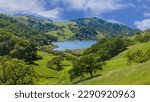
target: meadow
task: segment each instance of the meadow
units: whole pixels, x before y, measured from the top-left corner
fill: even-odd
[[[96,84],[107,84],[105,85],[114,84],[150,84],[149,82],[150,78],[149,76],[150,72],[150,62],[146,62],[141,64],[133,63],[131,66],[127,65],[127,60],[125,57],[125,56],[129,50],[130,52],[134,51],[139,50],[145,51],[150,48],[150,42],[146,42],[148,43],[138,43],[134,45],[128,47],[128,49],[122,52],[116,56],[105,62],[108,63],[104,66],[102,71],[98,71],[94,74],[95,76],[95,77],[91,79],[89,74],[88,73],[82,81],[80,78],[78,78],[71,82],[69,78],[70,77],[68,73],[68,71],[72,68],[72,64],[71,61],[65,60],[62,62],[63,68],[63,70],[59,71],[51,69],[46,66],[48,59],[50,59],[54,57],[55,56],[46,52],[38,51],[38,55],[42,56],[43,58],[43,59],[35,61],[35,63],[34,67],[36,71],[39,76],[39,79],[38,84],[79,84],[89,84],[87,85]]]

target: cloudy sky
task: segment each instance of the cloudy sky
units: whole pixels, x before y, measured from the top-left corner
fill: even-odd
[[[131,27],[135,28],[135,27],[140,29],[143,30],[150,28],[150,0],[0,0],[0,13],[4,13],[17,14],[19,13],[24,14],[33,14],[42,16],[57,20],[70,20],[85,17],[99,17],[103,19],[107,20],[114,23],[119,23],[127,25]]]

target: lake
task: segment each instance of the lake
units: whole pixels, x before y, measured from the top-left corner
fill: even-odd
[[[96,43],[96,40],[85,40],[81,41],[71,41],[57,42],[52,42],[52,44],[56,45],[59,47],[54,49],[54,50],[65,51],[66,49],[73,50],[78,50],[76,49],[80,50],[78,49],[84,49],[89,47]]]

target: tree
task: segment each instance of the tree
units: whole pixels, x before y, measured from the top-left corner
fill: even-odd
[[[81,57],[78,61],[74,63],[73,67],[74,68],[69,71],[70,77],[71,80],[80,76],[81,77],[83,78],[85,75],[83,74],[88,74],[89,73],[92,79],[93,77],[93,73],[97,71],[98,70],[102,70],[102,67],[103,63],[97,62],[97,60],[92,56],[94,55],[88,55]]]
[[[31,65],[27,65],[26,62],[25,62],[21,60],[16,59],[8,57],[9,56],[4,56],[6,57],[1,57],[0,60],[0,84],[9,85],[30,85],[35,84],[37,76],[36,78],[36,74],[34,70]]]
[[[63,69],[62,68],[61,62],[63,61],[63,57],[61,56],[56,56],[58,57],[54,57],[50,60],[48,60],[47,65],[48,68],[51,68],[59,71]]]

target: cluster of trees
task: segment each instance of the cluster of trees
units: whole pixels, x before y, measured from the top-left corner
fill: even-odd
[[[27,40],[27,39],[15,36],[14,34],[4,30],[0,30],[0,56],[3,56],[8,55],[12,57],[12,58],[16,58],[24,60],[28,62],[32,62],[33,60],[37,59],[37,48],[35,44]]]
[[[105,33],[103,34],[107,37],[111,37],[124,36],[131,36],[139,32],[141,32],[141,31],[136,29],[132,29],[124,25],[112,23],[110,23],[99,18],[94,17],[92,18],[83,18],[75,20],[74,20],[77,24],[78,28],[81,27],[85,27],[83,28],[88,29],[88,31],[92,32],[94,30],[96,33],[97,31],[100,32]],[[92,34],[91,36],[93,36]]]
[[[118,38],[104,38],[102,39],[94,45],[86,50],[85,49],[84,55],[93,54],[94,57],[98,58],[99,61],[105,61],[115,56],[126,49],[128,45],[132,44],[132,41],[129,40],[125,38],[121,37],[116,37]]]
[[[27,19],[28,24],[26,24],[30,27],[31,27],[39,32],[43,32],[41,33],[49,31],[50,30],[54,30],[60,28],[58,26],[54,25],[52,21],[51,20],[47,20],[41,19],[34,17],[26,16],[28,20]]]
[[[86,40],[91,39],[89,40],[94,39],[98,39],[96,38],[98,34],[94,29],[86,29],[88,28],[84,26],[80,26],[82,27],[74,28],[77,30],[73,30],[75,34],[71,39],[84,40]]]
[[[127,62],[128,65],[130,65],[134,62],[135,63],[142,63],[147,61],[150,60],[150,49],[149,49],[145,52],[144,52],[141,50],[137,50],[133,52],[129,52],[124,56],[126,57],[128,61]]]
[[[51,26],[51,22],[49,25],[45,24],[41,24],[41,25],[40,27],[39,25],[39,29],[38,26],[37,21],[38,23],[43,21],[36,20],[36,22],[31,22],[31,20],[30,20],[26,22],[25,23],[25,19],[23,19],[23,16],[21,20],[18,18],[17,17],[3,14],[0,14],[0,28],[7,31],[12,33],[17,36],[21,37],[26,38],[32,42],[35,42],[37,46],[38,45],[46,45],[51,44],[51,41],[55,41],[58,40],[54,37],[44,33],[45,29],[41,27],[42,26],[48,28],[46,29],[50,28],[52,29],[53,27],[51,28],[52,24]]]
[[[29,65],[25,62],[21,60],[15,59],[17,58],[13,58],[6,56],[2,57],[0,57],[0,84],[7,85],[29,85],[36,84],[37,78],[37,76],[34,70],[31,65]]]

